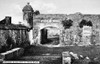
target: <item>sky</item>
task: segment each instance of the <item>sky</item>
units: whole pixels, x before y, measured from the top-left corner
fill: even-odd
[[[34,11],[37,10],[39,10],[41,14],[73,14],[77,12],[80,12],[84,14],[100,14],[100,0],[0,0],[0,20],[4,19],[6,15],[7,16],[12,16],[12,23],[18,24],[18,23],[23,21],[22,16],[23,18],[23,14],[22,11],[23,7],[28,3],[26,2],[30,2],[30,5],[33,7]]]

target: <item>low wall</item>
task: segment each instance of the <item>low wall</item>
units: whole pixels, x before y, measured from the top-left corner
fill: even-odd
[[[2,62],[4,60],[16,59],[20,57],[24,52],[24,49],[22,48],[15,48],[13,49],[12,49],[8,51],[1,53],[0,54],[0,62]]]

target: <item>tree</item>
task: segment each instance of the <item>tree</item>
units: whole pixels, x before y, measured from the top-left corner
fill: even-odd
[[[35,13],[35,15],[39,15],[41,13],[37,10],[33,13]]]
[[[81,29],[82,28],[84,27],[82,26],[93,26],[91,21],[87,21],[83,19],[80,23],[79,25]]]
[[[68,19],[66,19],[62,21],[62,23],[65,29],[70,28],[73,24],[72,25],[73,21],[70,19],[66,20]]]
[[[93,26],[91,21],[88,21],[87,24],[87,26]]]
[[[82,25],[87,25],[87,21],[83,19],[79,24],[79,27],[82,28],[84,26]]]

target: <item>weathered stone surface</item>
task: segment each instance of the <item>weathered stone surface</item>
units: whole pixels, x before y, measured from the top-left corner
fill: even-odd
[[[57,19],[59,24],[57,25],[64,31],[61,31],[60,36],[60,44],[67,45],[74,45],[75,44],[80,45],[87,44],[88,46],[89,43],[93,44],[93,43],[97,44],[95,43],[99,44],[99,40],[100,40],[98,37],[99,37],[100,29],[100,21],[99,23],[100,19],[100,15],[96,15],[86,14],[77,13],[75,14],[68,14],[70,15],[62,14],[42,14],[35,16],[33,21],[34,25],[34,28],[38,27],[38,34],[40,30],[39,29],[44,27],[48,27],[50,25],[53,26],[54,26],[54,23],[52,22],[44,22],[47,20],[52,20],[52,21],[56,19],[56,21]],[[91,35],[87,41],[88,41],[90,42],[86,42],[83,40],[82,39],[82,30],[83,32],[82,28],[79,27],[79,24],[83,19],[87,21],[91,21],[92,23],[93,24],[91,33],[98,32],[94,34],[91,34]],[[65,19],[65,18],[70,19],[73,21],[73,25],[68,29],[64,30],[66,29],[62,29],[64,28],[59,26],[63,25],[61,23],[61,21]],[[49,25],[44,24],[46,23],[49,24]],[[38,38],[41,36],[38,36],[37,41],[38,39]],[[41,22],[42,19],[43,22]],[[86,40],[88,38],[84,39]]]
[[[24,45],[23,43],[29,43],[29,40],[28,40],[27,28],[26,29],[20,29],[24,27],[20,27],[20,28],[18,27],[17,29],[16,27],[11,25],[13,28],[8,27],[7,25],[4,25],[4,27],[0,26],[0,29],[2,27],[2,29],[0,30],[0,49],[2,50],[0,52],[3,52],[7,50],[14,48],[14,47],[23,46]],[[7,29],[5,27],[7,27]],[[10,26],[10,25],[9,26]],[[14,27],[15,27],[15,28]],[[19,28],[19,29],[18,29]]]

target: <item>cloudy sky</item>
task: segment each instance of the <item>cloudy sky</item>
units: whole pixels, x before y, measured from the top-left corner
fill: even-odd
[[[17,22],[22,21],[22,8],[28,3],[26,2],[30,2],[30,3],[32,6],[34,10],[38,10],[41,12],[39,13],[46,14],[59,14],[57,13],[62,14],[70,14],[78,12],[80,12],[84,14],[100,14],[100,0],[0,0],[0,20],[1,20],[6,16],[12,16],[12,19],[13,23],[19,23]]]

